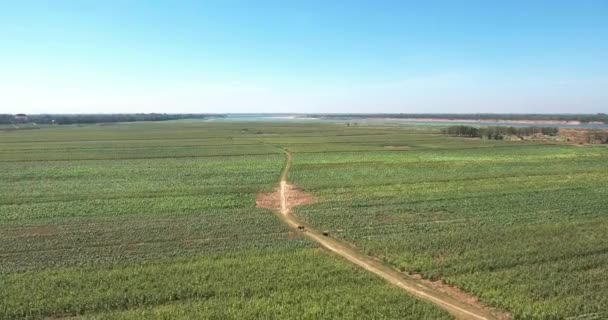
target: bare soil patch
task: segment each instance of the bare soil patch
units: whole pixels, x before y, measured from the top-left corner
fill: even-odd
[[[285,192],[287,209],[290,211],[294,208],[298,206],[313,204],[317,201],[313,196],[299,189],[295,186],[290,184],[286,184]],[[278,211],[281,211],[281,192],[280,186],[270,193],[261,193],[256,196],[256,207]]]
[[[277,189],[270,193],[259,193],[256,197],[256,207],[261,208],[273,210],[280,210],[281,207],[280,191],[278,187]]]
[[[295,186],[287,183],[285,192],[287,199],[287,205],[290,210],[298,206],[307,205],[315,203],[316,201],[313,196],[301,190]]]

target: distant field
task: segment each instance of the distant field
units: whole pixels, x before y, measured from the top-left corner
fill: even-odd
[[[493,141],[447,137],[434,128],[415,127],[259,122],[235,123],[175,122],[51,128],[0,132],[0,315],[0,319],[74,316],[99,319],[174,318],[328,318],[442,319],[451,317],[436,307],[413,298],[321,249],[284,226],[272,212],[254,207],[256,194],[275,188],[285,157],[278,148],[287,148],[294,154],[289,179],[317,199],[317,204],[296,208],[296,214],[308,223],[404,271],[447,282],[479,297],[483,302],[509,312],[516,318],[608,317],[608,147],[581,147],[525,141]]]
[[[271,190],[277,182],[284,159],[279,151],[258,141],[260,134],[242,133],[242,124],[168,124],[127,124],[107,126],[61,127],[36,130],[0,132],[0,286],[0,319],[58,317],[74,316],[98,319],[282,318],[332,319],[337,318],[450,318],[445,312],[410,297],[377,279],[322,251],[290,231],[269,211],[255,208],[256,193]]]

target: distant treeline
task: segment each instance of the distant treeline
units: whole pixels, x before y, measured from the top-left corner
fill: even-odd
[[[225,117],[222,115],[198,114],[176,114],[154,113],[139,113],[135,114],[45,114],[23,115],[0,114],[0,124],[23,123],[52,124],[81,124],[104,123],[126,122],[147,121],[160,121],[186,119],[203,119],[211,117]]]
[[[309,114],[308,117],[332,119],[351,119],[374,118],[388,118],[411,119],[438,119],[461,120],[493,120],[516,121],[578,121],[582,123],[595,122],[608,123],[608,115],[604,113],[592,114],[493,114],[489,113],[477,114],[457,114],[445,113],[441,114],[437,113],[427,114],[416,113],[418,114],[400,113],[398,114]]]
[[[0,124],[10,124],[14,122],[14,115],[10,114],[0,114]]]
[[[559,129],[555,127],[510,127],[498,126],[478,127],[459,125],[451,126],[442,129],[442,133],[453,136],[482,138],[487,139],[501,140],[508,136],[513,136],[524,137],[539,134],[553,136],[557,135],[559,133]]]

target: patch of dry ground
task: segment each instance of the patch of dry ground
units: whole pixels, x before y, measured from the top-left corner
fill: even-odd
[[[295,186],[290,184],[285,184],[285,189],[284,191],[286,199],[286,209],[291,212],[294,207],[312,204],[316,202],[313,196],[301,190]],[[256,206],[260,208],[270,209],[276,211],[281,211],[282,207],[281,202],[281,186],[278,186],[272,193],[261,193],[256,196]]]

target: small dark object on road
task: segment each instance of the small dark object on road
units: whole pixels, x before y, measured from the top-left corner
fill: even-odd
[[[329,231],[324,231],[322,232],[323,236],[329,236]]]
[[[305,229],[305,227],[303,226],[298,226],[298,230],[300,231],[304,231]]]

